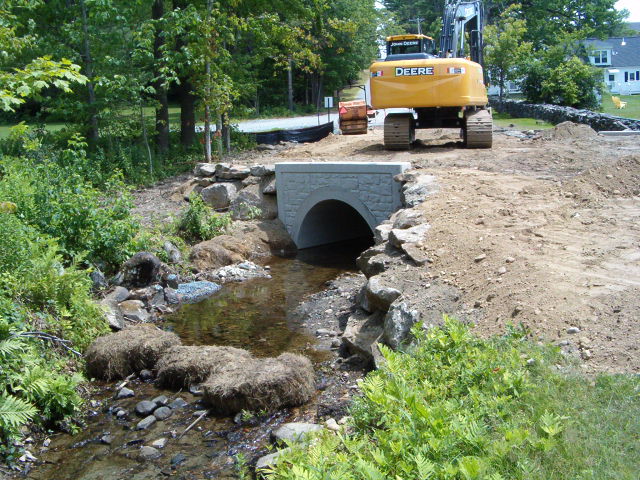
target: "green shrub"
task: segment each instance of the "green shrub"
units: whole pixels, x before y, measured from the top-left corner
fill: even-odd
[[[232,221],[230,214],[217,214],[203,202],[201,196],[196,194],[191,196],[189,206],[182,214],[178,220],[176,227],[177,233],[188,241],[208,240],[223,233],[230,225]]]
[[[596,383],[597,395],[586,378],[560,374],[553,365],[562,361],[555,349],[535,346],[516,331],[502,338],[484,340],[474,337],[464,325],[445,318],[445,326],[426,333],[413,329],[419,343],[406,354],[382,348],[388,364],[370,375],[361,383],[362,397],[356,399],[352,408],[352,433],[338,436],[326,432],[308,449],[294,449],[275,469],[274,479],[444,479],[459,480],[482,479],[572,479],[633,478],[640,454],[634,444],[640,429],[638,418],[640,381],[632,377]],[[628,419],[621,432],[621,418]],[[607,396],[610,402],[605,408],[603,400]],[[613,422],[611,428],[600,417]]]

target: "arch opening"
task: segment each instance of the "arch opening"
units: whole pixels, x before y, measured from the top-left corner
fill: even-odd
[[[343,201],[332,199],[317,202],[306,214],[300,225],[294,240],[299,249],[307,248],[350,240],[361,239],[373,243],[373,233],[372,228],[367,221],[354,207]]]

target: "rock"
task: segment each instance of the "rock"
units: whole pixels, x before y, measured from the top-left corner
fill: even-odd
[[[342,341],[347,351],[351,354],[360,354],[369,360],[373,360],[372,346],[379,340],[383,332],[383,314],[379,312],[369,315],[361,311],[354,314],[348,318],[346,327],[342,336]]]
[[[199,177],[213,177],[216,173],[216,164],[210,163],[198,163],[194,169],[194,176]]]
[[[256,146],[256,150],[261,151],[271,151],[276,150],[276,146],[275,145],[267,144],[260,144]]]
[[[414,243],[404,243],[401,247],[402,250],[416,265],[420,266],[424,265],[429,262],[429,259],[425,252],[421,249]]]
[[[233,218],[237,220],[264,219],[276,219],[278,214],[277,207],[277,199],[272,195],[264,195],[259,185],[250,185],[239,192],[235,199],[231,202],[230,211]]]
[[[200,193],[204,202],[204,203],[215,209],[227,208],[235,198],[237,195],[238,190],[235,184],[226,182],[222,183],[218,183],[205,188]]]
[[[168,287],[164,289],[165,300],[168,304],[173,305],[179,304],[180,303],[180,299],[178,295],[177,290],[172,287]]]
[[[172,414],[173,413],[172,409],[166,406],[162,406],[162,407],[157,408],[153,413],[156,419],[161,421],[164,420],[168,419]]]
[[[515,262],[515,258],[513,257],[507,257],[505,260],[506,263],[511,263]]]
[[[374,229],[374,244],[378,245],[382,244],[388,241],[390,233],[393,227],[390,223],[382,223],[384,224],[377,225]]]
[[[402,192],[404,199],[404,203],[406,206],[411,208],[416,206],[423,202],[428,196],[437,192],[439,188],[435,176],[431,175],[414,175],[410,181],[403,186]]]
[[[160,285],[156,285],[153,287],[154,293],[151,297],[148,302],[148,306],[151,308],[155,308],[162,307],[166,305],[166,301],[165,297],[164,290]]]
[[[157,407],[159,407],[167,405],[168,401],[168,398],[164,395],[160,395],[151,400]]]
[[[154,415],[149,415],[140,421],[136,426],[136,430],[143,430],[147,429],[156,423],[156,419]]]
[[[245,261],[234,265],[229,265],[218,269],[209,275],[209,279],[222,283],[230,281],[237,282],[255,278],[271,278],[271,275],[263,268],[250,261]]]
[[[161,265],[161,261],[154,255],[148,252],[139,252],[126,261],[121,270],[122,276],[122,285],[128,288],[132,287],[137,288],[146,287],[160,280],[159,275]]]
[[[118,391],[116,395],[116,399],[121,399],[133,397],[135,395],[134,391],[128,388],[124,387]]]
[[[23,455],[19,457],[19,461],[23,463],[28,462],[33,462],[37,461],[37,457],[34,456],[30,451],[26,450],[25,451]]]
[[[182,259],[182,255],[179,249],[175,245],[168,241],[165,241],[163,245],[164,250],[167,255],[168,261],[171,265],[172,264],[180,263]]]
[[[421,243],[425,238],[426,234],[431,227],[429,224],[424,223],[419,225],[405,229],[392,229],[389,235],[389,242],[398,249],[405,243]]]
[[[406,229],[417,226],[426,222],[424,221],[423,212],[412,209],[402,209],[397,212],[390,218],[393,223],[392,229]]]
[[[570,334],[576,334],[580,332],[581,330],[577,327],[571,327],[567,329],[567,333]]]
[[[506,267],[502,266],[504,267],[500,267],[497,271],[498,276],[499,275],[503,275],[507,273],[507,271]]]
[[[250,168],[240,165],[232,165],[224,163],[217,163],[215,170],[215,175],[218,180],[242,180],[250,175]]]
[[[336,349],[339,348],[342,342],[341,339],[337,338],[333,338],[331,342],[331,347],[332,349]]]
[[[187,406],[188,406],[188,402],[181,398],[182,397],[178,397],[172,401],[168,406],[172,409],[176,409],[183,408]]]
[[[221,235],[209,240],[199,243],[192,248],[190,258],[194,265],[198,271],[211,271],[224,266],[244,261],[250,256],[254,249],[254,246],[239,240],[239,239],[229,235]]]
[[[128,412],[126,410],[122,409],[121,409],[116,413],[116,417],[119,419],[123,419],[127,416]]]
[[[100,305],[109,326],[113,330],[117,331],[125,328],[125,322],[124,317],[119,307],[115,304],[103,301]]]
[[[335,432],[339,432],[341,429],[340,424],[339,426],[335,419],[331,418],[330,418],[324,422],[327,429]]]
[[[261,468],[262,469],[276,465],[280,456],[286,452],[290,451],[290,448],[284,448],[286,449],[279,450],[274,453],[261,457],[257,460],[255,468],[258,472]]]
[[[391,306],[384,319],[384,328],[383,341],[390,347],[395,350],[404,344],[409,339],[410,331],[414,324],[420,321],[420,315],[418,311],[410,308],[406,302],[394,302]]]
[[[375,306],[373,306],[369,300],[369,298],[366,293],[366,289],[367,285],[365,283],[359,291],[356,297],[356,304],[360,306],[363,310],[369,313],[373,313],[377,310]]]
[[[203,300],[217,292],[221,287],[220,285],[212,282],[204,281],[198,281],[178,285],[179,287],[176,293],[181,301],[185,303],[196,303]]]
[[[274,442],[279,443],[291,444],[294,443],[305,443],[306,438],[310,433],[322,430],[322,426],[310,423],[294,422],[292,423],[284,423],[277,429],[273,431],[271,435]]]
[[[139,300],[128,300],[123,302],[118,305],[125,319],[134,322],[139,323],[143,323],[148,321],[150,316],[149,312],[145,308],[145,306],[143,302]]]
[[[163,449],[166,445],[168,443],[168,439],[163,437],[156,440],[151,443],[151,446],[157,449]]]
[[[183,453],[177,453],[177,454],[173,456],[170,462],[170,463],[172,467],[176,467],[183,463],[187,458]]]
[[[262,189],[262,193],[265,195],[276,195],[277,193],[277,188],[276,181],[275,177],[271,177],[267,182],[263,184]]]
[[[486,259],[487,255],[483,253],[479,255],[474,258],[474,262],[478,263]]]
[[[394,288],[384,284],[384,280],[378,276],[374,276],[368,279],[365,289],[365,293],[368,303],[373,307],[386,312],[391,304],[401,295],[400,291]]]
[[[100,442],[107,445],[111,445],[113,441],[113,437],[111,434],[107,433],[108,434],[104,434],[100,439]]]
[[[190,385],[189,387],[189,391],[192,395],[197,396],[201,396],[203,395],[203,391],[200,385]]]
[[[171,198],[174,202],[189,201],[191,196],[194,192],[198,193],[202,188],[198,179],[192,178],[182,184],[173,191]]]
[[[159,458],[161,454],[159,450],[153,447],[149,446],[141,446],[139,454],[141,458],[147,460],[151,460]]]
[[[151,414],[157,407],[155,402],[147,400],[144,400],[137,403],[135,408],[135,412],[139,415],[145,417]]]
[[[93,290],[97,291],[102,290],[108,288],[108,283],[104,275],[100,270],[96,268],[90,274],[90,278],[92,282],[92,286]]]
[[[275,165],[271,164],[259,164],[250,167],[250,175],[258,177],[261,177],[275,175]]]
[[[130,293],[128,289],[121,286],[117,286],[104,298],[103,302],[111,304],[118,304],[128,299],[130,295]]]
[[[146,381],[146,380],[150,380],[153,379],[153,372],[147,369],[144,369],[139,372],[139,378]]]
[[[179,285],[180,281],[180,278],[175,274],[167,274],[163,280],[163,282],[165,286],[165,288],[177,289]],[[166,294],[165,297],[166,299]]]
[[[376,246],[368,249],[361,254],[356,260],[356,264],[357,266],[367,278],[377,275],[385,271],[387,263],[392,259],[384,252],[384,248],[380,246]]]
[[[337,334],[336,332],[328,329],[317,329],[315,333],[318,336],[336,336]]]

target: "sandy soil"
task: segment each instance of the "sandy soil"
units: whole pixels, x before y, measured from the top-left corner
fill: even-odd
[[[416,170],[436,176],[441,189],[419,207],[432,227],[423,246],[432,262],[423,267],[410,268],[401,275],[406,295],[413,296],[416,303],[424,303],[435,286],[446,284],[460,291],[454,313],[474,320],[478,334],[487,335],[502,332],[508,322],[528,325],[534,337],[557,343],[566,351],[581,357],[585,371],[640,372],[638,345],[640,338],[640,147],[639,137],[604,137],[583,126],[553,129],[536,138],[521,139],[498,132],[494,137],[494,147],[489,150],[464,150],[456,130],[419,131],[417,147],[407,152],[386,152],[382,145],[382,130],[375,129],[365,136],[331,136],[319,143],[296,145],[238,159],[238,163],[271,163],[282,161],[409,161]],[[167,182],[163,187],[138,194],[142,212],[158,202],[165,202],[178,182]],[[568,334],[569,327],[579,327],[580,333]],[[166,205],[166,209],[175,211],[180,205]]]

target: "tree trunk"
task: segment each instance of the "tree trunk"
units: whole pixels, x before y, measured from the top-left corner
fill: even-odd
[[[226,149],[227,154],[231,153],[231,130],[229,126],[229,116],[225,113],[222,118],[222,135],[225,151]]]
[[[95,88],[93,80],[94,75],[93,68],[93,63],[90,51],[90,47],[88,29],[88,18],[85,0],[79,0],[79,4],[81,8],[83,37],[83,58],[85,66],[85,72],[88,79],[87,85],[88,93],[88,100],[90,120],[90,126],[89,139],[93,144],[97,143],[99,136],[98,124],[96,108],[96,101]]]
[[[179,91],[179,95],[181,111],[181,143],[184,147],[188,147],[194,144],[196,138],[195,129],[195,106],[196,96],[192,94],[192,85],[188,78],[181,78],[181,82]]]
[[[503,71],[500,72],[499,85],[499,98],[502,103],[505,83],[505,76]]]
[[[223,153],[222,130],[223,121],[222,123],[222,117],[219,113],[217,116],[216,125],[216,134],[218,154],[220,160],[224,159],[223,158]]]
[[[288,63],[287,73],[288,89],[288,108],[292,113],[294,109],[293,96],[293,82],[292,77],[293,63],[291,58],[289,58]]]
[[[156,128],[155,143],[157,151],[162,155],[166,155],[169,150],[169,134],[170,130],[169,119],[169,111],[167,90],[167,86],[160,76],[159,65],[162,60],[162,46],[164,45],[163,32],[157,25],[155,29],[154,50],[154,76],[156,79],[154,82],[155,94],[155,98],[159,105],[156,108]],[[164,4],[163,0],[155,0],[152,6],[152,16],[153,20],[162,20],[164,13]]]
[[[211,110],[210,106],[211,98],[211,62],[209,58],[207,58],[205,64],[206,85],[205,92],[205,112],[204,135],[204,141],[205,163],[211,163],[211,120],[210,116]],[[208,25],[210,18],[212,6],[212,0],[208,0],[207,5],[207,15],[206,19]]]

